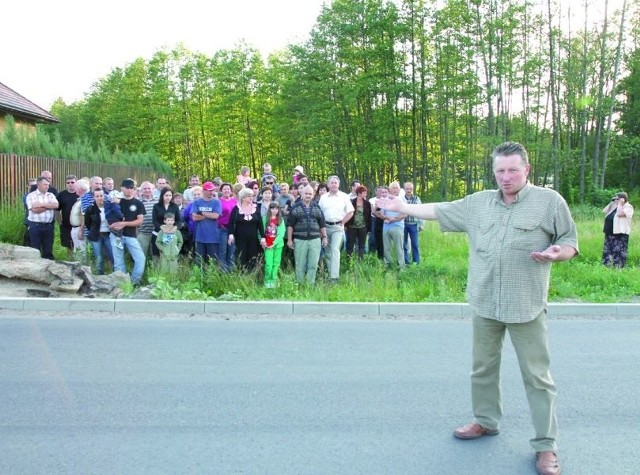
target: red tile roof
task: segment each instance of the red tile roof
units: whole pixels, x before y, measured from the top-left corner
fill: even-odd
[[[61,122],[57,118],[44,109],[38,106],[13,90],[0,82],[0,114],[4,115],[8,114],[25,119],[32,120],[37,122],[54,123]]]

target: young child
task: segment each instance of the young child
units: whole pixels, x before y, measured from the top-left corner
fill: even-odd
[[[173,274],[177,272],[178,266],[178,257],[183,244],[183,239],[182,235],[175,224],[175,217],[173,213],[166,213],[164,216],[164,223],[160,228],[157,235],[156,244],[160,253],[160,271],[164,273]]]
[[[294,168],[294,170],[292,178],[293,184],[298,185],[300,182],[300,176],[304,174],[304,170],[302,166],[298,165]]]
[[[279,193],[279,187],[277,183],[277,177],[273,174],[272,169],[272,165],[269,163],[263,163],[263,173],[261,177],[261,187],[270,186],[273,192],[275,198]]]
[[[284,246],[284,239],[286,232],[286,226],[281,214],[280,207],[277,201],[269,204],[268,212],[263,218],[266,242],[264,252],[265,267],[264,273],[265,288],[275,288],[283,250]]]
[[[111,198],[108,200],[105,199],[104,209],[105,213],[105,218],[109,224],[123,221],[124,217],[120,205],[120,199],[123,195],[117,192],[112,192]],[[122,238],[123,234],[123,230],[114,230],[110,229],[110,231],[115,237],[115,246],[123,250]]]

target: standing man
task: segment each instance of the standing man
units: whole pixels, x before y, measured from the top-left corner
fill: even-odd
[[[159,199],[161,192],[162,189],[168,186],[168,184],[166,176],[162,175],[161,175],[157,177],[155,188],[153,190],[153,197],[156,201]]]
[[[214,196],[215,185],[211,182],[205,182],[202,187],[203,196],[193,202],[191,209],[191,215],[192,219],[195,223],[195,244],[196,258],[199,265],[202,266],[210,261],[220,261],[220,232],[218,220],[222,212],[222,205],[219,199]]]
[[[473,439],[498,434],[502,410],[500,387],[500,364],[504,334],[508,330],[517,356],[531,412],[535,435],[530,442],[536,453],[538,472],[543,475],[560,474],[560,466],[556,455],[557,447],[556,390],[550,371],[546,309],[551,263],[569,260],[578,254],[577,230],[565,200],[556,191],[531,185],[527,179],[530,168],[526,149],[518,143],[506,142],[493,151],[493,172],[500,189],[477,192],[455,202],[431,204],[408,205],[397,200],[378,200],[378,206],[409,214],[422,219],[437,220],[442,230],[465,232],[469,235],[470,251],[467,297],[473,312],[473,340],[471,384],[474,421],[455,430],[453,435],[460,439]]]
[[[154,227],[152,215],[153,206],[159,201],[154,198],[154,186],[148,181],[143,181],[140,187],[140,194],[139,201],[141,201],[145,209],[145,212],[142,223],[138,232],[137,238],[146,259],[150,254],[151,244],[151,237],[154,230]]]
[[[57,196],[58,192],[56,188],[53,185],[52,172],[51,172],[47,170],[43,170],[40,175],[42,177],[48,180],[49,184],[49,188],[48,191],[53,194]],[[36,190],[35,189],[35,187],[34,190],[30,190],[32,191]]]
[[[95,200],[93,194],[96,191],[102,190],[102,186],[103,182],[101,177],[97,176],[90,177],[90,187],[89,192],[82,195],[81,198],[81,209],[83,217],[88,208],[94,204]],[[85,237],[88,236],[89,230],[85,227],[83,223]],[[108,198],[105,194],[105,199],[109,200]]]
[[[142,202],[135,198],[135,182],[129,178],[122,181],[122,191],[124,196],[120,201],[119,205],[124,216],[124,220],[110,224],[110,228],[115,231],[122,231],[121,245],[117,247],[116,242],[117,237],[114,233],[110,233],[110,240],[113,254],[115,271],[127,272],[124,253],[126,248],[134,262],[133,270],[131,274],[131,280],[134,285],[140,284],[144,272],[146,261],[145,255],[136,237],[137,233],[137,228],[142,224],[146,211]]]
[[[90,195],[91,199],[90,203],[94,202],[90,193],[90,183],[85,179],[76,180],[75,189],[77,199],[70,213],[70,224],[72,225],[71,234],[76,259],[83,263],[86,255],[86,244],[84,223],[84,219],[82,211],[82,205],[87,202],[85,196]]]
[[[294,251],[296,278],[297,282],[302,283],[306,280],[307,284],[315,284],[318,264],[322,247],[328,245],[327,230],[323,213],[318,204],[313,200],[314,190],[310,185],[306,185],[301,191],[301,199],[293,205],[287,217],[287,246]]]
[[[404,261],[407,266],[412,263],[416,265],[420,263],[420,255],[418,234],[422,229],[424,225],[422,220],[418,219],[413,216],[406,216],[404,222],[404,243],[403,247],[404,251]],[[420,198],[416,195],[414,195],[414,186],[412,182],[406,182],[403,187],[405,192],[405,201],[409,204],[421,204]],[[411,252],[411,260],[409,257],[409,242],[410,240]]]
[[[114,183],[114,179],[110,177],[105,177],[103,180],[103,187],[104,195],[107,196],[111,196],[111,195],[114,190],[115,185]]]
[[[328,247],[326,254],[326,265],[329,272],[330,281],[334,284],[338,282],[340,270],[340,250],[342,246],[344,235],[344,224],[350,220],[354,212],[354,208],[347,194],[339,190],[340,180],[336,175],[328,177],[327,185],[329,191],[322,196],[319,201],[319,206],[323,213],[327,227]]]
[[[189,202],[193,202],[194,198],[192,195],[192,188],[200,186],[200,179],[198,175],[192,174],[189,180],[189,184],[188,188],[184,190],[183,194],[183,198],[185,202],[185,207]]]
[[[28,229],[31,247],[39,250],[42,258],[53,260],[54,223],[55,211],[60,207],[55,195],[49,191],[49,180],[43,177],[39,177],[36,182],[36,190],[28,194],[26,198],[26,202],[28,213]]]
[[[24,236],[22,245],[26,247],[31,247],[29,233],[29,221],[28,219],[29,215],[29,211],[26,199],[29,194],[37,189],[37,179],[33,178],[29,178],[27,190],[22,196],[22,202],[24,210],[24,219],[23,221],[25,228]]]
[[[357,188],[362,184],[357,180],[353,180],[351,183],[351,187],[349,195],[348,195],[351,200],[355,199],[357,196],[357,191],[356,193]]]
[[[73,242],[71,235],[72,226],[70,222],[70,218],[71,210],[78,199],[75,189],[75,185],[77,179],[75,175],[67,175],[65,182],[66,189],[58,193],[57,198],[59,203],[60,221],[60,239],[61,245],[67,249],[68,259],[71,260],[73,252]]]
[[[382,230],[382,237],[384,252],[384,261],[387,266],[391,266],[392,260],[392,249],[395,253],[395,259],[400,269],[404,268],[404,252],[403,248],[404,228],[404,221],[406,214],[399,212],[388,210],[382,210],[382,214],[384,219]],[[400,187],[399,182],[393,182],[389,185],[388,192],[389,190],[388,198],[404,202],[404,199],[399,196],[400,192]]]

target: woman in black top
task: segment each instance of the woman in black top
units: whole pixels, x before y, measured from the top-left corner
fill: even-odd
[[[173,201],[173,193],[170,187],[166,187],[161,190],[158,203],[155,204],[152,209],[152,220],[154,228],[151,241],[152,255],[159,257],[160,253],[155,243],[157,234],[164,222],[164,217],[166,213],[172,213],[175,217],[175,224],[179,229],[182,222],[182,214],[179,207]]]
[[[228,243],[231,245],[235,243],[237,260],[238,265],[249,270],[253,270],[256,266],[258,258],[260,247],[264,247],[266,242],[263,222],[259,206],[253,201],[254,197],[253,191],[249,188],[243,188],[238,194],[238,205],[234,207],[231,213],[228,227],[229,233]]]

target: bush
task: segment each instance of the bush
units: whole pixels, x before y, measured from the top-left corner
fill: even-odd
[[[3,224],[0,227],[0,242],[4,242],[17,245],[22,245],[24,240],[25,234],[27,229],[25,225],[25,211],[22,202],[20,201],[11,206],[5,207],[0,207],[0,222]]]

